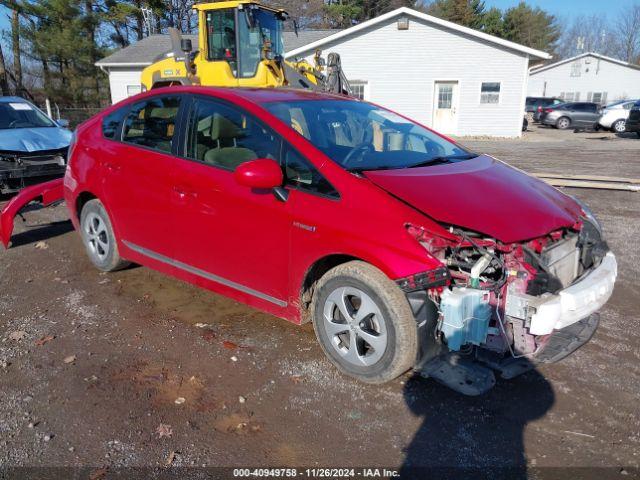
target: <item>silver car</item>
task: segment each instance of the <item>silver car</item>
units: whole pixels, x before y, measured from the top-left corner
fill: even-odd
[[[570,102],[550,107],[544,108],[541,120],[542,124],[553,126],[559,129],[595,127],[601,113],[600,104],[589,102]]]
[[[62,122],[58,123],[51,119],[33,104],[20,97],[0,97],[0,194],[5,194],[17,191],[25,186],[63,176],[66,168],[67,152],[73,134],[63,127],[67,124]]]

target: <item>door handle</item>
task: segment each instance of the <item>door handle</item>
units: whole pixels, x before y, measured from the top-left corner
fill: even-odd
[[[197,193],[193,191],[188,190],[183,187],[179,186],[175,186],[174,185],[173,190],[177,195],[180,199],[184,199],[188,197],[193,199],[197,198]]]
[[[105,166],[106,169],[113,172],[114,171],[118,171],[122,168],[119,165],[111,163],[112,162],[105,162],[104,166]]]

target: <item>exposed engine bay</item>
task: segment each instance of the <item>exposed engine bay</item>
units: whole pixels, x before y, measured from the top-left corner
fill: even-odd
[[[60,149],[36,151],[32,152],[16,151],[0,151],[0,193],[5,194],[16,192],[27,186],[57,178],[64,176],[67,160],[67,155],[68,147]]]
[[[596,311],[610,298],[617,273],[615,258],[604,241],[597,220],[584,217],[575,225],[523,243],[504,244],[494,239],[453,227],[448,230],[459,239],[454,242],[427,235],[418,228],[408,225],[409,233],[446,266],[425,278],[399,280],[399,285],[405,291],[414,311],[423,341],[421,357],[416,368],[425,376],[431,377],[462,393],[471,395],[483,393],[496,383],[492,370],[498,370],[504,378],[511,378],[534,367],[536,363],[555,362],[567,356],[589,340],[597,328],[599,317]]]

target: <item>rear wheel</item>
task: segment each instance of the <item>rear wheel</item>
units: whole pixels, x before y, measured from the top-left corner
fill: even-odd
[[[563,130],[568,128],[571,124],[571,120],[567,117],[560,117],[556,122],[556,127],[559,129]]]
[[[353,261],[336,267],[325,274],[320,280],[312,303],[313,321],[315,332],[323,351],[334,365],[345,374],[368,383],[383,383],[393,379],[410,369],[416,361],[418,345],[416,323],[404,293],[383,272],[365,262]]]
[[[619,119],[612,124],[612,131],[616,133],[624,133],[626,130],[626,121],[622,119]]]
[[[118,251],[116,241],[111,222],[102,203],[99,200],[95,199],[86,203],[81,210],[80,229],[83,242],[90,260],[98,269],[106,272],[119,270],[129,265],[130,263],[120,258]]]

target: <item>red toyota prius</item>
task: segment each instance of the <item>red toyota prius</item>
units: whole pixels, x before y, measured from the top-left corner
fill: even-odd
[[[286,89],[219,89],[199,87],[176,87],[151,91],[113,106],[78,128],[64,181],[64,197],[74,225],[80,233],[91,261],[102,271],[118,270],[133,261],[207,288],[296,323],[313,322],[318,341],[328,358],[343,372],[371,384],[388,381],[413,368],[465,394],[480,394],[494,385],[496,370],[508,379],[540,362],[556,362],[588,341],[599,323],[598,311],[611,296],[617,273],[616,261],[603,238],[600,225],[588,208],[552,187],[489,156],[480,155],[400,115],[370,103],[344,97]]]

